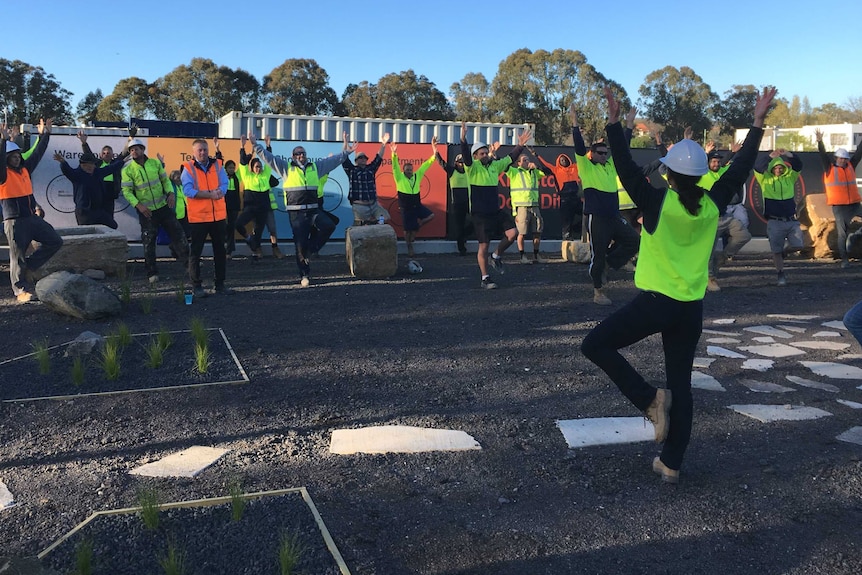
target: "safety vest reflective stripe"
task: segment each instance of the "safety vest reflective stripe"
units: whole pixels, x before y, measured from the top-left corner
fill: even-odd
[[[855,168],[848,162],[842,169],[833,164],[828,172],[824,174],[824,184],[828,205],[847,205],[860,202],[860,196],[856,179]]]
[[[125,196],[132,206],[141,203],[151,210],[159,209],[167,204],[167,195],[163,185],[162,177],[166,186],[168,181],[160,161],[148,157],[143,165],[133,161],[123,169],[122,189]]]
[[[312,205],[317,208],[317,194],[319,182],[316,166],[313,162],[306,165],[304,170],[296,164],[291,164],[288,168],[287,173],[282,186],[284,193],[285,205],[289,210],[291,206],[301,206],[292,209],[309,209],[302,206]]]
[[[191,197],[187,197],[187,207],[188,219],[190,223],[199,223],[220,221],[226,219],[226,206],[224,196],[218,199]],[[194,187],[197,191],[213,191],[219,189],[218,164],[211,162],[208,166],[206,172],[201,171],[193,161],[188,161],[185,167],[193,179]]]

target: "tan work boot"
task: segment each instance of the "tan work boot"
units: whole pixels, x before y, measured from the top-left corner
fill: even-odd
[[[595,304],[599,305],[606,306],[612,305],[612,301],[606,296],[601,288],[594,288],[594,296],[593,300]]]
[[[713,292],[717,292],[721,291],[721,288],[716,279],[712,277],[710,277],[709,279],[708,277],[707,291]]]
[[[677,484],[679,481],[679,471],[671,469],[662,463],[659,457],[655,457],[652,463],[652,468],[654,473],[661,475],[663,483]]]
[[[274,258],[279,259],[283,259],[284,256],[280,250],[277,244],[271,244],[272,248],[272,254]]]
[[[667,437],[669,426],[669,413],[672,402],[672,395],[670,390],[659,388],[653,401],[647,408],[645,412],[646,417],[653,423],[655,431],[655,441],[660,443],[665,441]]]

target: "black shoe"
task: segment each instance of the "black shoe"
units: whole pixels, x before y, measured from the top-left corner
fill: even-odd
[[[497,271],[498,273],[503,274],[504,272],[504,266],[503,262],[501,258],[495,258],[492,256],[489,258],[491,267]]]
[[[495,289],[497,288],[497,284],[492,281],[491,281],[490,277],[487,277],[481,280],[480,288],[484,289]]]
[[[231,288],[227,287],[223,285],[216,285],[215,289],[215,293],[221,295],[233,295],[236,291]]]
[[[194,298],[204,298],[208,297],[208,293],[207,292],[202,286],[198,285],[193,288],[193,292]]]

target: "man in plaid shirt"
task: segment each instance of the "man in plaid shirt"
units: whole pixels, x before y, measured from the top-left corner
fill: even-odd
[[[349,191],[348,198],[353,210],[354,218],[354,225],[361,225],[379,223],[382,216],[383,223],[389,223],[390,215],[387,210],[380,206],[377,201],[376,178],[376,173],[381,164],[385,148],[390,139],[390,134],[385,132],[380,149],[374,159],[369,164],[367,155],[363,152],[357,152],[354,165],[347,157],[341,165],[349,178]],[[348,142],[346,131],[343,135],[346,146]]]

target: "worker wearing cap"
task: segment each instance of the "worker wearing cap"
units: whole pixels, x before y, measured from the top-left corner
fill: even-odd
[[[188,258],[189,250],[186,236],[175,215],[176,196],[170,181],[161,162],[157,159],[146,157],[144,141],[131,137],[127,146],[131,160],[122,171],[122,190],[124,196],[131,206],[137,210],[141,231],[141,239],[143,244],[146,273],[150,283],[155,284],[159,279],[156,263],[156,241],[159,226],[165,229],[170,238],[173,251],[185,271],[188,267]]]
[[[112,211],[105,210],[103,195],[105,191],[103,184],[104,178],[122,169],[127,153],[122,154],[108,164],[98,167],[99,160],[92,152],[84,152],[79,159],[79,164],[78,168],[72,168],[61,153],[55,153],[53,157],[60,165],[61,171],[72,184],[75,209],[75,217],[78,225],[104,225],[114,229],[119,228]]]
[[[40,140],[34,152],[25,160],[18,145],[8,140],[9,132],[4,126],[0,127],[0,141],[6,145],[0,145],[0,200],[4,221],[4,228],[9,244],[10,280],[13,291],[19,303],[26,303],[35,300],[34,272],[50,259],[62,247],[63,241],[51,225],[39,216],[43,213],[34,197],[30,174],[37,166],[47,149],[52,123],[50,118],[39,122]],[[27,253],[32,241],[37,241],[40,245],[28,258]]]
[[[529,264],[536,263],[548,263],[540,254],[541,237],[544,230],[544,221],[540,207],[539,183],[546,170],[549,175],[551,170],[544,168],[539,168],[529,158],[526,154],[521,154],[518,158],[516,165],[510,166],[506,172],[510,190],[510,200],[518,234],[517,243],[521,263]],[[533,248],[532,259],[525,254],[525,239],[529,234],[532,238]]]
[[[827,204],[831,206],[835,220],[837,235],[837,244],[842,268],[849,268],[849,261],[848,252],[855,248],[862,239],[862,228],[848,236],[847,232],[850,222],[857,216],[862,216],[862,205],[856,179],[856,168],[862,158],[862,145],[858,146],[852,157],[845,148],[838,148],[831,157],[826,151],[821,130],[816,130],[815,135],[824,173],[823,181]]]
[[[591,260],[589,274],[593,281],[594,293],[593,302],[599,305],[611,305],[612,301],[604,292],[607,269],[620,269],[638,252],[639,236],[637,231],[629,225],[620,214],[619,205],[617,174],[613,159],[609,158],[609,146],[603,142],[595,142],[591,145],[589,157],[578,123],[577,114],[573,104],[569,113],[572,124],[575,158],[583,188],[584,200],[584,212],[587,216],[587,224],[590,237]]]
[[[115,201],[121,193],[122,171],[123,166],[121,164],[112,172],[106,175],[102,180],[101,209],[113,215],[115,208]],[[115,157],[112,146],[106,145],[101,148],[96,165],[99,168],[103,168],[112,163]],[[88,136],[83,130],[79,130],[77,136],[82,145],[82,152],[85,154],[89,153],[95,155],[87,142]],[[133,124],[129,131],[134,136],[137,132],[137,126]],[[124,149],[121,155],[128,157],[128,151]]]
[[[414,171],[412,164],[408,162],[402,167],[397,154],[397,144],[391,143],[392,174],[397,191],[398,204],[401,212],[408,257],[414,257],[414,243],[418,229],[430,221],[436,216],[433,212],[421,203],[421,184],[425,171],[434,163],[436,152],[437,139],[435,135],[432,139],[432,155]]]
[[[470,185],[470,207],[478,244],[477,258],[481,275],[480,287],[484,289],[495,289],[498,285],[489,279],[488,264],[500,273],[504,273],[501,255],[515,242],[517,235],[515,223],[510,210],[500,206],[498,187],[499,176],[520,156],[525,146],[533,136],[532,131],[528,129],[518,135],[518,145],[514,147],[510,154],[499,159],[492,159],[488,145],[482,142],[475,142],[471,147],[467,142],[467,129],[466,122],[462,121],[460,146],[465,169]],[[489,258],[489,247],[492,236],[503,235],[496,249]]]
[[[473,231],[472,221],[468,221],[469,209],[469,199],[470,183],[464,168],[463,154],[457,154],[452,164],[448,164],[437,151],[435,157],[439,165],[443,168],[447,175],[450,194],[448,214],[452,234],[455,238],[459,255],[466,256],[467,252],[466,244],[467,236]]]
[[[355,156],[355,164],[348,158],[343,159],[342,166],[348,178],[349,185],[348,200],[352,208],[354,219],[353,225],[377,224],[382,216],[384,223],[388,223],[391,218],[389,212],[378,203],[376,184],[376,174],[382,163],[386,145],[390,139],[390,133],[385,133],[381,142],[381,146],[374,159],[369,162],[365,152],[358,151]],[[347,132],[343,132],[343,137],[347,144]]]
[[[735,161],[708,193],[696,183],[708,170],[706,152],[690,138],[677,142],[661,160],[667,171],[668,188],[660,190],[653,187],[633,160],[620,123],[620,104],[609,89],[605,88],[608,110],[607,137],[621,181],[644,215],[638,264],[635,274],[635,285],[640,291],[632,301],[606,318],[584,338],[581,348],[582,353],[604,371],[628,400],[653,423],[656,441],[662,443],[661,454],[652,461],[652,469],[665,483],[678,483],[682,461],[690,439],[693,420],[693,403],[691,391],[692,367],[703,325],[703,302],[708,280],[707,264],[712,251],[719,217],[736,191],[746,180],[753,165],[763,133],[763,122],[775,94],[774,88],[767,88],[755,98],[754,122]],[[665,362],[666,388],[650,385],[619,351],[655,333],[661,333]],[[652,369],[656,360],[650,358]]]

